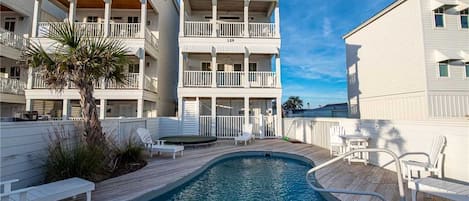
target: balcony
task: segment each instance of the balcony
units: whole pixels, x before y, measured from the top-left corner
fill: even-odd
[[[0,78],[0,92],[3,93],[20,95],[24,95],[25,93],[26,83],[20,80],[1,77]]]
[[[0,28],[0,44],[2,44],[9,47],[20,50],[24,47],[28,45],[29,42],[28,39],[20,35],[9,31],[2,28]]]
[[[213,36],[212,32],[213,30],[213,25],[211,22],[201,21],[185,21],[184,37],[217,37],[232,38],[237,37],[260,38],[278,38],[278,32],[276,34],[275,23],[248,23],[248,34],[245,34],[244,22],[217,22],[216,36]]]
[[[216,74],[216,87],[223,88],[242,88],[246,87],[255,88],[275,88],[278,86],[275,72],[249,72],[248,77],[248,82],[246,86],[246,82],[245,73],[237,71],[231,72],[222,72],[218,71]],[[192,87],[199,88],[208,87],[212,87],[212,71],[184,71],[183,86],[186,87]]]

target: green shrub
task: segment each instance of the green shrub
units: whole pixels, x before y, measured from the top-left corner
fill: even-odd
[[[118,147],[120,146],[116,146],[115,153],[115,165],[118,167],[124,167],[128,165],[126,164],[136,163],[140,163],[144,161],[144,157],[143,154],[144,148],[138,144],[131,138],[129,138],[127,142],[124,146]]]

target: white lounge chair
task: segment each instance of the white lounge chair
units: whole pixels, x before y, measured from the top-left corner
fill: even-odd
[[[417,191],[423,192],[441,197],[456,201],[465,201],[469,200],[469,186],[452,182],[429,177],[425,177],[427,178],[417,179],[410,181],[408,186],[412,191],[412,201],[416,201],[417,197]]]
[[[55,201],[64,199],[76,196],[83,193],[86,193],[86,200],[91,201],[91,193],[95,188],[95,183],[79,178],[72,178],[63,180],[46,184],[22,189],[11,191],[11,184],[20,180],[17,179],[3,182],[0,182],[0,185],[3,186],[3,193],[0,193],[1,201],[12,201],[10,200],[19,201]]]
[[[164,144],[165,140],[159,140],[153,141],[150,134],[148,130],[144,128],[137,128],[137,133],[140,138],[145,145],[145,147],[149,150],[150,154],[150,158],[151,156],[152,158],[153,152],[157,152],[158,154],[161,152],[168,153],[172,153],[173,155],[173,159],[177,158],[176,157],[176,153],[179,152],[181,156],[183,156],[184,146],[174,145],[166,145]]]
[[[409,160],[401,161],[404,166],[407,172],[408,181],[412,181],[412,171],[416,171],[418,172],[422,171],[429,172],[430,174],[434,173],[437,177],[442,177],[442,161],[444,156],[443,151],[444,147],[446,143],[446,138],[443,136],[437,136],[433,141],[430,152],[428,156],[428,160],[426,162],[422,162]]]
[[[242,133],[238,136],[234,138],[235,142],[235,145],[237,145],[237,142],[240,141],[244,141],[245,145],[247,145],[247,142],[253,140],[254,138],[252,134],[252,129],[253,125],[251,124],[246,124],[248,125],[243,125]]]
[[[341,126],[334,126],[330,127],[330,156],[336,156],[341,154],[345,152],[345,147],[346,145],[344,141],[340,136],[341,136],[345,135],[345,129]]]

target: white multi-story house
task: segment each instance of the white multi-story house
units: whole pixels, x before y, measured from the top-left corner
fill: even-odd
[[[33,6],[30,2],[13,0],[2,0],[0,3],[0,64],[0,118],[14,117],[15,113],[24,111],[26,102],[25,99],[25,91],[27,79],[27,69],[23,68],[19,62],[21,54],[21,50],[28,44],[28,38],[31,31],[31,27],[33,11]],[[42,18],[52,20],[65,16],[65,13],[61,12],[58,8],[46,1],[41,7],[42,13]]]
[[[469,112],[469,39],[468,16],[469,0],[398,0],[344,36],[346,46],[348,81],[348,92],[351,117],[359,117],[363,119],[407,119],[414,120],[437,119],[467,119]]]
[[[95,84],[94,96],[98,102],[100,118],[115,117],[152,117],[175,114],[176,100],[177,58],[178,3],[174,0],[163,1],[155,0],[48,0],[67,12],[67,18],[55,21],[51,21],[41,18],[37,8],[41,6],[41,0],[34,0],[34,14],[32,26],[32,41],[37,42],[47,47],[51,45],[52,41],[46,37],[51,23],[61,23],[72,22],[77,26],[82,26],[88,29],[92,37],[108,37],[122,40],[126,46],[130,63],[126,68],[126,83],[122,84],[102,81]],[[77,89],[71,84],[60,93],[50,90],[43,81],[41,75],[31,70],[26,91],[26,110],[39,111],[39,115],[49,115],[54,118],[72,118],[80,116],[79,94]]]
[[[178,114],[181,124],[181,133],[223,137],[236,137],[244,124],[253,123],[253,133],[258,137],[274,137],[279,134],[281,123],[281,96],[282,92],[280,74],[280,24],[278,0],[180,0],[179,50]]]

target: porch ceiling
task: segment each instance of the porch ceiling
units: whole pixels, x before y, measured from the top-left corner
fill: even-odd
[[[217,5],[218,11],[236,11],[240,12],[244,11],[244,0],[217,0]],[[271,0],[273,1],[251,1],[249,5],[249,11],[252,12],[263,12],[267,13],[275,2],[275,0]],[[212,0],[188,0],[190,4],[190,7],[192,11],[211,11],[212,7]]]
[[[139,0],[113,0],[111,6],[112,8],[117,9],[139,9],[141,8],[141,4]],[[77,0],[77,8],[104,8],[104,1],[102,0]],[[64,6],[68,8],[69,6],[69,0],[55,0],[59,3]],[[147,9],[152,9],[152,8],[151,4],[147,3]]]

